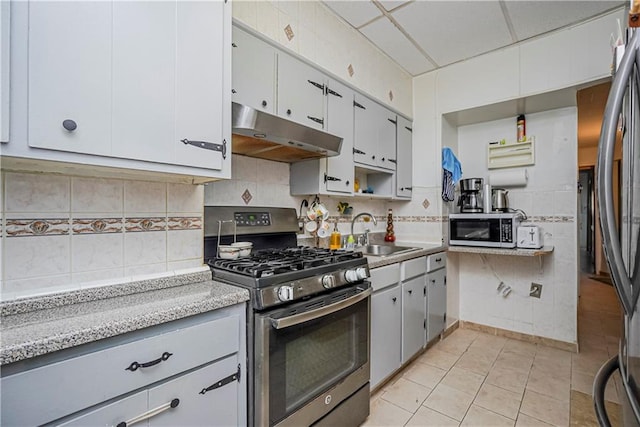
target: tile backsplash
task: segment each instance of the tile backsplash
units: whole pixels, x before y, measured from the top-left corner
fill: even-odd
[[[5,300],[125,281],[142,276],[170,274],[174,271],[202,266],[203,210],[204,193],[203,186],[126,180],[77,177],[53,174],[2,172],[2,206],[0,299]]]

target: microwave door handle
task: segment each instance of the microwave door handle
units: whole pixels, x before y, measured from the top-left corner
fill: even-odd
[[[605,256],[609,266],[616,291],[626,314],[634,313],[631,303],[631,279],[625,268],[622,256],[621,244],[617,234],[613,198],[613,177],[614,147],[618,121],[622,108],[626,88],[635,65],[636,55],[640,41],[640,31],[636,31],[628,45],[612,84],[604,112],[598,151],[596,191],[598,198],[598,203],[603,241],[609,243],[605,247]]]
[[[306,312],[278,319],[271,318],[272,325],[276,329],[282,329],[293,326],[325,316],[353,305],[369,297],[373,291],[370,288],[356,295],[330,305]]]

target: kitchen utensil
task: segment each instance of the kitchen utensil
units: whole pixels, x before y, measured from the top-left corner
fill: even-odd
[[[315,209],[313,205],[307,212],[307,218],[311,221],[315,221],[317,217],[317,214]],[[305,227],[306,229],[306,226]]]
[[[316,231],[318,227],[316,222],[314,221],[308,221],[305,225],[305,229],[308,233],[312,233]]]
[[[509,208],[508,204],[508,191],[504,189],[494,188],[492,191],[492,210],[494,211],[507,212]]]
[[[329,222],[323,220],[320,224],[317,230],[317,235],[322,238],[328,237],[330,234],[330,226]]]
[[[218,257],[224,259],[236,259],[239,257],[240,253],[240,249],[236,247],[234,247],[230,245],[219,245],[218,248]]]
[[[316,205],[315,203],[315,212],[317,216],[318,217],[327,218],[327,217],[329,213],[328,209],[321,203],[317,203]]]
[[[231,246],[239,249],[239,256],[242,257],[249,256],[252,250],[253,244],[250,242],[235,242],[230,245]]]

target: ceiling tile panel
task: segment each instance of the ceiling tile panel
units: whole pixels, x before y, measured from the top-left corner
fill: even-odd
[[[435,68],[413,44],[386,18],[384,18],[366,26],[360,31],[369,39],[409,73],[414,76],[431,70]]]
[[[425,51],[441,66],[478,55],[510,44],[512,40],[500,6],[498,1],[425,1],[423,2],[414,2],[393,12],[392,16]]]
[[[381,11],[371,2],[367,0],[351,1],[342,1],[337,0],[333,1],[323,1],[327,6],[353,26],[357,28],[377,17],[382,15]]]
[[[576,23],[623,5],[624,1],[544,1],[535,0],[531,1],[506,1],[505,4],[515,32],[519,41],[566,26]]]

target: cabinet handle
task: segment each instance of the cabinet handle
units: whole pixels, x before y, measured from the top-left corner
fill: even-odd
[[[448,285],[447,284],[447,279],[445,275],[444,280],[444,286]]]
[[[347,180],[346,182],[346,186],[349,186],[350,183],[351,182]]]
[[[330,87],[326,86],[325,91],[325,95],[329,94],[342,98],[342,95],[328,88]]]
[[[63,128],[68,131],[71,132],[77,129],[77,123],[73,120],[69,119],[65,119],[62,124]]]
[[[397,160],[395,159],[388,159],[388,161],[392,163],[397,164]]]
[[[132,362],[125,370],[129,370],[133,372],[140,368],[145,368],[153,366],[158,364],[169,359],[174,353],[164,352],[160,358],[150,361],[151,362],[140,363],[136,361]]]
[[[392,299],[393,303],[396,303],[397,299],[397,297],[393,297]]]
[[[186,145],[191,145],[200,148],[214,151],[218,151],[222,153],[223,159],[226,159],[227,148],[226,146],[227,144],[226,139],[223,139],[223,143],[219,144],[203,141],[188,140],[186,138],[179,141],[183,142]]]
[[[328,181],[342,181],[342,179],[337,177],[330,176],[325,173],[324,176],[324,182],[326,183]]]
[[[235,48],[237,47],[237,44],[233,42],[232,43],[232,47]]]
[[[234,89],[231,90],[232,94],[236,94],[238,92]]]
[[[366,110],[366,107],[359,103],[355,101],[353,103],[354,106],[364,110]]]
[[[323,84],[318,83],[310,80],[308,80],[309,83],[316,87],[320,89],[324,92],[325,88],[325,85]]]
[[[435,279],[431,279],[431,282],[435,284]]]
[[[372,159],[375,160],[376,156],[374,155],[372,155]]]
[[[291,109],[287,109],[286,113],[287,115],[291,115],[292,112]]]
[[[410,132],[412,132],[412,128],[405,126],[405,129],[409,131]]]
[[[263,106],[261,107],[266,107],[268,104],[266,100],[263,100],[261,104]]]
[[[325,120],[310,116],[307,116],[307,118],[315,122],[323,125],[324,123],[324,121]]]
[[[412,293],[412,290],[408,290],[409,295],[413,294]]]
[[[157,415],[170,409],[177,408],[181,401],[177,398],[175,398],[170,401],[156,408],[139,415],[129,420],[118,423],[116,427],[127,427],[132,425],[149,419]]]
[[[397,121],[390,118],[388,118],[388,121],[394,124],[394,125],[397,124]]]
[[[360,150],[356,148],[353,148],[353,153],[356,154],[366,155],[366,153],[365,152]]]
[[[436,258],[435,260],[436,262],[440,262],[443,260],[440,258]]]
[[[234,373],[222,379],[208,387],[203,389],[198,393],[203,395],[210,391],[214,390],[230,383],[234,381],[240,381],[241,371],[241,366],[242,365],[238,364],[237,371]]]
[[[408,191],[412,191],[412,187],[403,187],[402,186],[401,191],[408,190]]]

